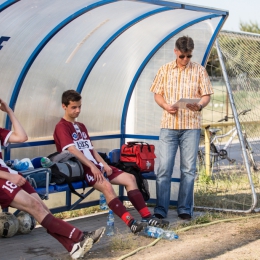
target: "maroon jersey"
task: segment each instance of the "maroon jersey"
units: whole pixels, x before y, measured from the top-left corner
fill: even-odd
[[[96,165],[100,165],[95,159],[93,153],[93,146],[90,139],[88,132],[84,124],[77,122],[71,123],[73,122],[69,122],[62,118],[58,124],[56,125],[54,133],[54,139],[56,146],[58,152],[65,150],[69,147],[75,145],[77,149],[81,151],[85,156],[85,157],[91,161]]]
[[[54,139],[58,153],[66,149],[71,146],[75,145],[77,149],[81,151],[85,156],[85,157],[91,161],[101,170],[102,166],[102,163],[98,163],[95,159],[93,153],[93,146],[89,137],[88,132],[84,124],[77,122],[69,122],[62,118],[55,128],[54,135]],[[89,167],[83,164],[84,171],[86,175],[86,180],[89,186],[93,186],[96,182],[94,176]],[[109,167],[112,169],[112,174],[107,177],[110,181],[120,175],[123,171],[112,166]]]
[[[35,193],[35,191],[29,183],[27,180],[26,182],[23,186],[19,187],[13,183],[7,180],[3,179],[0,178],[0,204],[3,209],[9,206],[18,192],[22,189],[28,193],[30,194]],[[12,133],[12,131],[6,129],[0,128],[0,142],[1,140],[0,149],[2,145],[3,146],[7,147],[9,145],[8,140],[10,136]],[[3,160],[2,157],[1,148],[0,150],[0,170],[11,173],[12,174],[18,174],[18,172],[17,171],[13,170],[6,165]]]
[[[0,149],[0,170],[9,172],[13,174],[17,174],[18,173],[14,170],[13,170],[6,165],[2,158],[2,153],[1,146],[7,147],[9,145],[8,140],[10,136],[12,133],[12,131],[2,128],[0,128],[0,142],[1,140]]]

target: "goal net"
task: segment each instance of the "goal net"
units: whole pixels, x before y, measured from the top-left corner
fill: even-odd
[[[220,65],[220,58],[217,51],[216,45],[212,50],[206,67],[211,79],[214,90],[214,95],[212,95],[210,104],[203,111],[203,127],[197,166],[197,178],[195,186],[195,206],[208,208],[221,209],[229,211],[250,211],[254,207],[258,210],[258,205],[252,206],[257,199],[260,188],[260,109],[260,51],[260,35],[258,34],[233,32],[229,31],[221,31],[218,37],[218,42],[226,70],[231,91],[232,99],[229,98],[223,70]],[[234,101],[234,107],[238,114],[243,111],[248,111],[238,117],[243,134],[245,134],[250,147],[247,150],[249,157],[249,162],[253,158],[255,165],[250,163],[252,169],[248,172],[245,166],[245,161],[243,156],[240,142],[235,132],[236,128],[231,104],[229,100]],[[205,135],[210,132],[205,132],[207,127],[214,134],[210,137],[221,135],[230,134],[221,138],[218,138],[213,142],[217,151],[212,148],[208,157],[210,171],[206,171],[205,162]]]

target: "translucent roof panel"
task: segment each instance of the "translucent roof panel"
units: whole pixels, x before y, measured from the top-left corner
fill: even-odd
[[[0,54],[1,98],[10,103],[28,134],[30,141],[45,140],[52,140],[52,135],[55,125],[63,114],[60,102],[62,92],[68,89],[74,89],[82,93],[82,110],[79,120],[84,122],[88,127],[91,136],[104,136],[114,134],[134,133],[141,134],[157,134],[158,128],[150,128],[152,124],[159,125],[157,121],[161,112],[156,108],[149,90],[153,78],[159,66],[173,58],[172,48],[177,37],[184,34],[192,36],[195,41],[194,60],[200,63],[205,63],[212,45],[229,12],[220,10],[193,6],[175,2],[153,1],[124,1],[106,0],[102,1],[80,0],[75,1],[67,0],[38,0],[4,1],[0,0],[0,37],[7,37],[0,44]],[[98,142],[98,146],[109,146],[118,145],[118,140]],[[0,112],[0,119],[1,125],[12,126],[4,114]],[[150,116],[150,111],[154,111],[154,117]],[[125,129],[126,116],[128,128]]]
[[[195,47],[193,53],[192,60],[198,63],[201,63],[205,51],[214,31],[212,28],[219,22],[219,18],[216,18],[210,21],[204,21],[194,25],[182,31],[173,37],[162,46],[152,57],[149,61],[140,75],[135,87],[127,114],[127,122],[126,133],[131,134],[135,133],[145,135],[158,135],[160,128],[160,122],[162,113],[162,109],[155,103],[153,93],[149,89],[158,70],[162,65],[171,61],[175,58],[174,49],[175,42],[181,35],[188,35],[193,38]]]
[[[138,9],[134,10],[132,2],[122,3],[124,2],[116,2],[109,5],[98,8],[85,13],[76,19],[72,21],[52,38],[38,55],[27,74],[17,100],[16,108],[19,118],[22,118],[22,123],[28,130],[28,135],[32,138],[36,138],[40,136],[52,136],[55,125],[63,114],[60,101],[61,94],[68,89],[76,89],[85,70],[95,55],[106,41],[124,25],[145,13],[158,9],[158,6],[152,6],[142,3],[138,4]],[[27,117],[23,117],[23,107],[28,97],[30,98]],[[85,110],[89,110],[89,104],[83,97],[83,117]],[[37,127],[31,127],[31,117],[37,118]],[[104,87],[95,85],[91,91],[94,92]],[[103,13],[108,13],[105,17]],[[39,95],[42,99],[37,99]]]
[[[3,99],[9,101],[13,93],[15,85],[22,70],[31,55],[41,41],[59,24],[64,20],[86,6],[96,2],[94,1],[79,0],[73,1],[72,5],[70,0],[56,1],[47,0],[41,1],[37,0],[33,1],[29,0],[23,0],[15,3],[0,13],[0,36],[5,36],[10,37],[9,41],[4,43],[4,47],[0,51],[0,58],[1,84],[8,87],[1,94]],[[0,112],[0,122],[3,122],[3,114]],[[49,57],[54,60],[56,57]],[[24,100],[27,105],[28,101]],[[34,89],[32,85],[32,90]]]
[[[82,116],[90,120],[91,131],[95,133],[98,129],[102,131],[106,129],[109,133],[120,132],[121,128],[121,120],[122,112],[127,94],[133,80],[139,68],[150,53],[157,45],[160,42],[173,32],[178,33],[178,29],[185,24],[190,28],[190,32],[200,38],[203,43],[197,50],[197,60],[201,62],[206,51],[208,44],[213,32],[206,25],[207,31],[204,36],[195,24],[191,24],[195,20],[203,20],[205,13],[177,9],[177,10],[168,11],[151,16],[137,23],[122,34],[111,44],[97,61],[85,83],[82,93],[84,102],[89,105],[86,110],[83,111]],[[102,117],[95,118],[96,113],[102,115],[106,114],[106,118]],[[103,104],[97,108],[93,104]],[[149,85],[143,87],[149,89]],[[169,57],[174,58],[171,54]]]

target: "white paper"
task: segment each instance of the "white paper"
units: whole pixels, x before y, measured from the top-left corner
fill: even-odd
[[[174,107],[181,109],[187,109],[186,105],[188,104],[192,104],[197,103],[200,101],[200,98],[195,98],[191,99],[187,98],[183,98],[179,99],[176,103],[171,106]]]

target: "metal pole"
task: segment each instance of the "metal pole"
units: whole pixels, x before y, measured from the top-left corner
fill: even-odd
[[[229,82],[225,66],[223,59],[222,53],[219,46],[218,40],[217,38],[215,42],[217,51],[225,82],[231,107],[233,113],[234,119],[238,134],[239,139],[241,146],[247,172],[250,185],[252,192],[252,204],[250,209],[246,211],[245,212],[245,213],[249,213],[253,211],[257,204],[257,198],[254,186],[252,179],[249,161],[247,156],[246,149],[242,132],[239,120],[238,121],[238,116],[233,97],[232,91]]]

